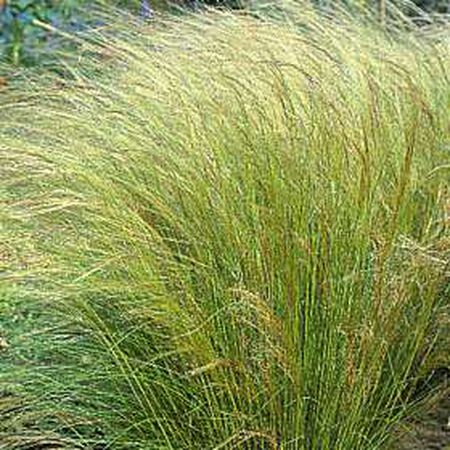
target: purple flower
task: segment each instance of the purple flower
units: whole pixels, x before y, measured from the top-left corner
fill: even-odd
[[[148,0],[142,0],[141,4],[141,8],[140,13],[141,17],[145,19],[152,19],[154,16],[154,12]]]

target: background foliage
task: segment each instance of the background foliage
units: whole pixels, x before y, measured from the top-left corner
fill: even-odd
[[[82,0],[0,0],[0,56],[11,64],[28,66],[47,61],[49,56],[61,49],[61,38],[49,28],[44,28],[41,24],[47,24],[56,30],[62,30],[67,33],[75,33],[94,25],[90,11],[95,6],[100,6],[106,4],[124,8],[126,3],[128,9],[136,10],[139,4],[138,0],[133,0],[126,2],[118,0],[114,0],[107,2],[98,1],[94,2]]]

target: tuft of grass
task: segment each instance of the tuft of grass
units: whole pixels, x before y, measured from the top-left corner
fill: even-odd
[[[306,3],[284,3],[256,14],[209,11],[139,27],[120,22],[88,39],[65,80],[50,77],[23,81],[19,89],[0,93],[0,155],[3,282],[9,292],[5,297],[7,356],[1,360],[0,381],[3,387],[0,408],[8,419],[0,424],[0,449],[37,447],[103,449],[384,449],[389,444],[392,431],[418,401],[416,385],[436,364],[449,366],[444,343],[448,318],[450,237],[449,233],[450,101],[448,29],[431,27],[425,34],[411,25],[382,28],[368,17],[355,18],[344,9],[325,14]],[[12,328],[10,318],[13,310],[30,311],[32,319]]]

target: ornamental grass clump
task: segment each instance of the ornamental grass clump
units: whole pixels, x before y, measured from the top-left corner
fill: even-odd
[[[418,401],[416,385],[437,364],[449,364],[442,351],[449,291],[449,166],[450,62],[448,57],[448,30],[429,27],[425,33],[406,23],[378,25],[368,17],[355,18],[344,10],[326,14],[306,4],[280,6],[252,14],[211,11],[139,25],[122,22],[86,38],[76,63],[69,65],[65,79],[48,76],[24,81],[18,90],[1,93],[0,134],[3,240],[9,301],[34,314],[35,332],[10,342],[0,378],[4,386],[0,448],[30,448],[31,443],[62,448],[111,449],[202,449],[369,450],[389,448],[394,428]]]

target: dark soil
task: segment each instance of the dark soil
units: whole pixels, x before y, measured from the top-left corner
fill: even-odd
[[[394,450],[450,450],[450,382],[443,389],[443,390],[428,406],[425,412],[407,425],[400,440],[401,444]]]

